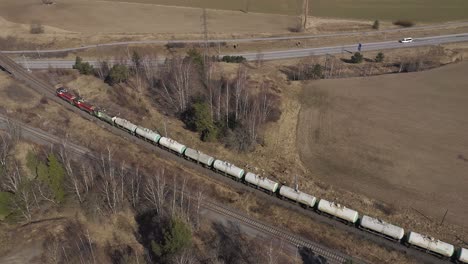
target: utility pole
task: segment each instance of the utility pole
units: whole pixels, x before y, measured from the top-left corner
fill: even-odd
[[[204,7],[203,11],[202,20],[204,43],[204,49],[203,60],[204,65],[206,65],[206,58],[208,54],[208,33],[207,16],[206,10]]]
[[[309,11],[308,13],[309,5],[309,0],[304,0],[303,9],[303,17],[304,15],[303,22],[303,30],[306,30],[307,26],[308,15]]]

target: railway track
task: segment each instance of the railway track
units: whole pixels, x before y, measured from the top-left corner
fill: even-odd
[[[280,228],[266,224],[236,211],[230,208],[214,202],[204,199],[201,203],[201,207],[246,225],[272,237],[286,241],[298,248],[303,247],[310,248],[314,253],[323,257],[331,264],[342,264],[349,260],[353,260],[353,263],[364,263],[350,257],[327,248],[289,232],[285,231]],[[11,123],[21,128],[21,136],[27,139],[35,139],[36,142],[43,144],[62,144],[62,140],[43,131],[26,125],[16,121],[12,121],[7,118],[0,116],[0,129],[8,129],[8,123]],[[89,150],[75,144],[68,143],[66,148],[76,156],[87,156],[94,159],[98,158]],[[196,200],[197,198],[187,193],[183,193],[191,199]]]
[[[205,178],[218,184],[221,182],[231,187],[244,190],[250,192],[254,191],[249,187],[238,182],[234,182],[228,178],[200,166],[181,157],[174,155],[138,138],[131,136],[127,133],[84,112],[57,97],[52,86],[45,83],[20,66],[0,52],[0,67],[11,74],[19,80],[24,82],[34,90],[40,94],[61,105],[68,110],[77,114],[89,121],[93,122],[100,127],[108,130],[112,133],[120,136],[131,142],[158,154],[161,159],[177,162],[180,165],[194,170],[202,174]],[[271,203],[297,212],[306,215],[318,223],[325,224],[330,228],[339,229],[347,233],[352,234],[361,239],[366,240],[391,250],[396,250],[411,257],[415,258],[424,263],[447,263],[447,262],[412,248],[408,248],[400,244],[389,241],[379,236],[376,236],[353,227],[336,222],[335,220],[303,209],[294,204],[281,200],[260,191],[254,192],[260,199],[267,200]],[[359,261],[354,261],[354,263],[359,263]],[[314,248],[311,248],[314,253]],[[273,235],[276,233],[269,233]]]
[[[352,263],[362,263],[364,262],[353,259],[348,256],[343,255],[319,245],[319,244],[310,241],[286,231],[279,228],[268,225],[260,222],[250,217],[234,212],[226,207],[222,206],[222,205],[211,202],[202,202],[203,205],[211,210],[216,212],[220,214],[237,220],[251,227],[264,233],[268,233],[271,236],[276,238],[285,240],[299,248],[300,247],[310,248],[316,254],[324,257],[327,261],[327,263],[339,263],[341,264],[346,262],[352,260]]]

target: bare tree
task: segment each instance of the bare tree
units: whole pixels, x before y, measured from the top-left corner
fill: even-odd
[[[75,173],[72,166],[68,147],[68,136],[65,136],[65,138],[62,142],[59,149],[58,154],[63,165],[65,169],[66,174],[70,184],[70,188],[75,195],[78,199],[79,203],[83,202],[82,192],[89,191],[85,187],[85,181],[83,177],[84,175],[79,173]]]
[[[47,184],[42,181],[35,181],[34,184],[35,188],[42,199],[42,200],[55,204],[57,204],[55,200],[54,199],[54,194],[51,189]]]
[[[118,211],[119,207],[123,201],[122,191],[122,173],[120,173],[121,176],[119,180],[119,174],[116,170],[113,164],[113,159],[111,150],[108,146],[106,155],[102,154],[100,160],[100,175],[102,180],[101,185],[102,192],[104,196],[105,203],[108,208],[112,213],[116,213]]]
[[[142,176],[139,171],[139,169],[138,167],[135,171],[135,175],[134,173],[130,178],[130,196],[131,202],[133,207],[136,208],[139,203],[140,199],[141,184],[142,180]]]
[[[110,69],[109,63],[108,60],[104,59],[98,59],[97,63],[97,67],[95,68],[97,73],[98,77],[103,80],[109,75]]]
[[[173,180],[174,180],[173,184],[173,188],[172,192],[173,196],[172,202],[171,205],[172,203],[171,215],[174,216],[175,214],[176,207],[175,209],[176,201],[177,185],[176,175],[175,177],[174,175]]]
[[[10,152],[13,146],[13,143],[9,134],[6,135],[0,134],[0,140],[1,138],[0,145],[0,164],[1,168],[5,169],[7,166],[7,161],[10,155]]]
[[[152,176],[147,177],[145,185],[144,193],[144,197],[150,204],[154,206],[157,212],[158,216],[163,215],[166,196],[168,192],[165,182],[164,170],[159,171],[159,172]]]
[[[196,198],[197,199],[196,210],[196,227],[198,228],[200,225],[200,210],[203,197],[203,193],[202,190],[198,190]]]
[[[23,180],[22,175],[19,168],[19,165],[15,162],[12,169],[5,170],[4,175],[2,179],[1,184],[2,189],[3,189],[9,192],[15,193],[19,191],[21,185]]]
[[[14,177],[18,180],[15,193],[12,203],[15,209],[16,210],[21,213],[21,214],[27,222],[32,222],[33,213],[34,209],[39,205],[36,193],[34,184],[30,181],[24,178],[23,179],[17,164],[16,169],[18,175]]]
[[[6,128],[6,134],[0,134],[0,167],[2,167],[6,168],[8,159],[11,151],[18,141],[21,135],[21,128],[16,123],[12,122],[8,119],[6,121],[7,130]]]
[[[168,69],[163,73],[163,77],[161,81],[162,90],[160,92],[161,95],[172,108],[177,112],[183,112],[187,109],[189,100],[192,94],[193,90],[193,85],[192,81],[193,77],[193,71],[192,62],[189,60],[185,60],[179,57],[170,60]]]
[[[146,81],[150,88],[151,88],[155,87],[156,81],[156,77],[158,73],[158,68],[157,57],[155,56],[145,56],[142,61],[142,70]]]
[[[235,107],[234,105],[235,111],[235,117],[236,121],[239,120],[240,102],[242,97],[241,97],[245,90],[247,82],[247,71],[246,67],[242,64],[240,64],[237,71],[237,74],[234,87],[234,95]]]
[[[173,263],[178,264],[191,264],[198,263],[198,262],[193,251],[193,249],[186,249],[172,258],[173,259]]]

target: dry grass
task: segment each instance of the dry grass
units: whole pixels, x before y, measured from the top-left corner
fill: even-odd
[[[202,33],[201,19],[202,9],[149,5],[145,4],[117,3],[71,0],[64,2],[59,2],[52,6],[43,6],[34,0],[26,0],[19,2],[12,0],[5,0],[0,2],[0,15],[12,22],[28,24],[33,20],[39,21],[43,24],[61,28],[72,32],[95,33],[121,33],[125,34],[146,33],[168,33],[172,34],[195,33]],[[237,11],[208,10],[207,13],[210,32],[215,33],[227,33],[278,32],[287,30],[291,22],[291,17],[265,14],[247,14]]]
[[[86,121],[67,112],[60,111],[60,107],[51,102],[47,108],[37,108],[27,110],[35,113],[36,118],[30,120],[27,113],[15,116],[17,118],[55,134],[62,135],[68,132],[72,142],[77,142],[92,149],[100,150],[104,146],[116,146],[120,149],[125,149],[125,157],[126,163],[134,166],[138,164],[140,168],[152,171],[159,169],[163,166],[172,169],[176,175],[184,175],[192,180],[192,186],[204,186],[205,195],[220,197],[223,203],[233,205],[258,216],[262,216],[267,221],[275,225],[291,226],[292,230],[302,233],[307,232],[319,235],[324,242],[344,250],[349,253],[355,253],[366,259],[375,258],[368,252],[379,252],[379,255],[384,255],[384,249],[370,244],[367,248],[376,250],[358,252],[354,245],[365,243],[349,236],[338,231],[332,230],[326,225],[314,223],[306,217],[296,213],[292,214],[285,209],[268,206],[272,210],[264,211],[265,204],[259,200],[256,195],[237,191],[230,187],[199,174],[188,168],[178,166],[175,162],[162,159],[153,153],[135,145],[121,137],[113,135],[93,123]],[[111,238],[112,228],[104,228],[100,225],[90,228],[91,235],[101,242]],[[124,217],[126,227],[133,226],[128,217]],[[107,223],[117,224],[117,219],[110,219]],[[288,221],[281,220],[286,215],[292,216]],[[65,132],[59,127],[64,127],[64,122],[68,122]],[[128,237],[119,237],[120,240],[132,240]],[[405,261],[399,254],[395,259]],[[92,91],[81,90],[82,95]],[[177,125],[171,124],[172,129],[176,130]],[[0,86],[0,91],[5,87]],[[252,153],[252,157],[258,156]]]
[[[466,201],[468,197],[464,187],[468,185],[466,177],[467,163],[459,157],[467,156],[468,142],[464,132],[468,129],[466,118],[468,93],[464,86],[468,81],[466,74],[467,62],[425,72],[418,73],[340,80],[323,80],[307,84],[304,89],[303,104],[299,117],[298,136],[298,145],[303,163],[312,173],[312,177],[328,183],[341,189],[365,195],[398,206],[398,213],[390,219],[408,228],[426,232],[457,243],[456,235],[466,239],[467,234],[459,229],[465,227],[468,216]],[[373,208],[380,210],[379,214],[388,219],[388,208],[377,205],[373,201],[353,203],[352,199],[346,199],[345,203],[367,211]],[[341,200],[345,192],[327,192],[326,197]],[[438,225],[447,208],[449,210],[443,227]],[[416,210],[429,217],[433,221],[426,221]],[[458,229],[447,223],[458,225]]]
[[[404,1],[388,0],[373,1],[365,0],[354,0],[353,2],[336,0],[323,1],[317,0],[312,0],[310,3],[310,14],[322,17],[338,17],[358,19],[377,19],[386,20],[408,19],[420,21],[442,21],[462,19],[468,18],[464,11],[468,6],[465,2],[454,0],[447,0],[443,2],[432,0],[419,1],[415,0]],[[196,0],[195,0],[105,0],[109,2],[127,2],[159,4],[185,6],[202,7],[217,9],[238,10],[247,10],[251,12],[269,13],[273,13],[295,15],[301,13],[303,1],[299,0],[261,0],[239,1]],[[424,8],[424,12],[420,11]]]
[[[20,163],[21,169],[26,175],[31,177],[35,177],[35,172],[30,170],[27,166],[26,161],[27,163],[27,157],[28,153],[34,150],[35,146],[34,145],[27,142],[22,141],[15,145],[15,149],[13,151],[15,159]]]

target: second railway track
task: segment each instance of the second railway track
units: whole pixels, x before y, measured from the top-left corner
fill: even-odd
[[[223,205],[205,199],[199,204],[203,207],[218,214],[250,227],[270,236],[287,242],[296,247],[301,247],[310,248],[314,253],[323,257],[331,264],[342,264],[351,259],[350,257],[336,252],[330,249],[308,240],[289,232],[262,222]],[[28,138],[35,138],[41,142],[46,142],[50,144],[61,144],[62,140],[43,131],[28,126],[16,121],[12,121],[0,116],[0,128],[8,128],[8,121],[20,127],[22,132],[26,132],[28,134]],[[77,156],[85,156],[95,159],[99,159],[91,151],[75,144],[68,144],[67,149]],[[184,192],[189,199],[196,200],[197,198],[189,194]],[[353,259],[353,263],[360,263],[360,261]],[[22,133],[24,138],[26,136]]]

